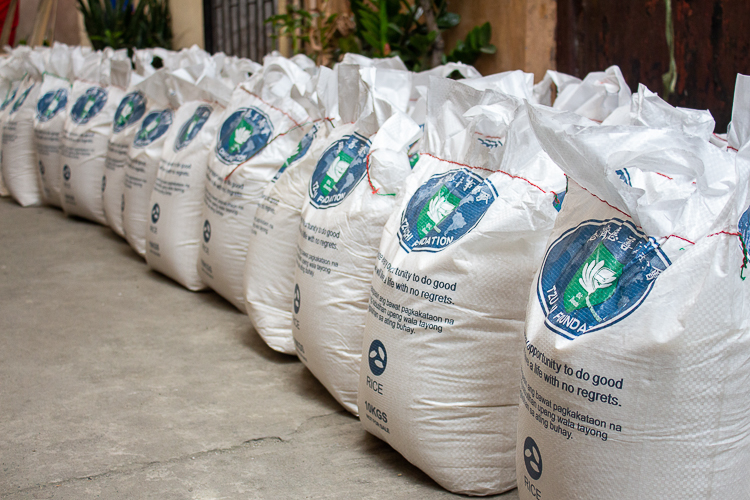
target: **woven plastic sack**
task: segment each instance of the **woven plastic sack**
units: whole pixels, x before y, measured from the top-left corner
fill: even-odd
[[[70,103],[70,94],[72,87],[69,78],[71,74],[71,63],[72,49],[62,44],[56,44],[48,53],[48,59],[42,81],[33,122],[42,197],[45,204],[61,208],[62,169],[60,163],[60,151],[62,139],[62,134]]]
[[[129,61],[123,65],[118,61],[113,61],[112,73],[113,85],[125,89],[125,93],[117,107],[112,124],[112,130],[108,142],[103,183],[103,191],[102,195],[105,214],[109,227],[120,237],[125,238],[122,215],[124,209],[125,167],[128,157],[128,151],[141,122],[146,114],[147,97],[143,92],[137,89],[136,85],[144,80],[141,76],[131,72]]]
[[[715,122],[710,111],[676,107],[672,106],[640,83],[638,92],[633,94],[630,109],[630,125],[637,125],[655,128],[667,128],[680,131],[687,135],[695,136],[705,141],[712,141]]]
[[[475,495],[496,494],[516,487],[515,453],[520,357],[528,290],[539,265],[557,214],[558,194],[564,192],[566,181],[562,172],[540,148],[520,101],[507,95],[473,90],[464,84],[432,78],[429,90],[429,110],[419,159],[400,194],[398,206],[385,225],[373,278],[364,338],[358,401],[360,418],[366,430],[385,441],[451,492]],[[485,140],[488,129],[498,141]]]
[[[197,291],[205,288],[196,268],[203,232],[203,203],[205,178],[208,158],[214,145],[223,112],[232,92],[217,80],[204,80],[200,86],[176,79],[175,83],[183,101],[174,114],[174,124],[166,133],[155,181],[149,203],[150,213],[146,235],[146,260],[149,267],[175,280],[189,290]]]
[[[149,229],[149,222],[151,218],[150,196],[155,182],[163,147],[167,139],[167,133],[174,124],[174,110],[177,106],[168,99],[169,88],[174,86],[170,72],[165,68],[153,74],[138,85],[137,89],[147,96],[145,113],[134,134],[128,150],[128,157],[124,169],[124,186],[122,211],[123,231],[126,240],[137,254],[144,258],[146,253],[146,235]]]
[[[44,65],[44,54],[49,48],[30,49],[27,47],[20,47],[12,51],[11,63],[17,63],[21,70],[21,79],[11,104],[8,104],[7,115],[3,124],[2,170],[4,182],[12,197],[22,206],[38,205],[42,203],[33,133],[33,121]]]
[[[124,94],[124,89],[111,85],[111,62],[115,55],[110,51],[92,53],[84,57],[81,68],[75,68],[79,64],[74,57],[74,72],[77,78],[73,83],[70,108],[65,124],[60,153],[60,162],[62,166],[62,207],[66,214],[81,217],[103,225],[107,224],[103,202],[103,192],[106,187],[104,177],[108,143],[117,107]],[[119,53],[117,59],[124,55]]]
[[[732,111],[732,119],[728,127],[726,139],[730,148],[736,151],[746,144],[750,138],[750,76],[738,74],[736,80],[733,108]]]
[[[293,309],[293,336],[299,358],[344,408],[356,415],[362,342],[372,276],[383,226],[395,207],[395,193],[401,188],[403,179],[411,172],[407,154],[408,147],[421,133],[418,125],[405,114],[411,89],[411,74],[401,71],[367,68],[359,70],[364,82],[359,104],[343,97],[338,100],[343,122],[357,121],[352,125],[339,127],[333,131],[310,180],[299,226]],[[344,78],[356,78],[356,74],[349,76],[342,64],[339,70]]]
[[[227,56],[223,53],[219,52],[212,55],[213,60],[215,61],[219,76],[227,87],[233,88],[250,78],[254,74],[263,69],[261,65],[249,59],[233,56]]]
[[[294,152],[310,125],[307,110],[291,97],[292,91],[302,95],[311,77],[288,59],[280,57],[265,57],[263,70],[234,90],[230,104],[224,113],[214,149],[209,159],[205,188],[203,230],[203,242],[197,265],[203,282],[245,313],[244,282],[243,275],[249,239],[258,202],[262,199],[263,191],[284,163]]]
[[[145,258],[146,250],[146,237],[150,227],[152,205],[150,199],[168,132],[174,123],[174,112],[188,99],[192,99],[195,92],[195,85],[207,78],[212,78],[216,71],[215,65],[208,54],[196,47],[188,51],[182,51],[175,61],[177,69],[162,69],[138,84],[137,89],[147,96],[146,112],[129,146],[124,179],[123,230],[126,240],[139,255]],[[216,82],[217,88],[223,88],[222,84]],[[197,61],[197,64],[185,65]]]
[[[608,124],[626,124],[630,107],[631,92],[618,66],[614,65],[601,72],[591,72],[582,80],[575,77],[551,70],[547,71],[543,80],[534,87],[532,101],[549,106],[551,102],[551,86],[554,82],[557,89],[557,96],[552,105],[555,109],[574,112],[579,115],[601,123],[608,119]]]
[[[151,48],[135,50],[133,58],[136,74],[143,77],[147,77],[152,75],[160,69],[174,70],[178,67],[177,59],[179,53],[163,48],[158,47],[156,48]],[[159,62],[156,68],[153,64]]]
[[[530,294],[525,330],[517,451],[519,498],[526,500],[550,497],[561,500],[586,498],[611,499],[671,498],[690,499],[746,498],[750,487],[746,471],[750,463],[750,367],[746,358],[750,346],[749,285],[743,278],[746,255],[737,223],[750,202],[748,191],[750,171],[746,158],[725,152],[705,141],[671,128],[627,127],[593,127],[573,115],[533,110],[531,122],[542,146],[570,177],[568,193],[549,240],[543,262]]]
[[[347,128],[336,115],[338,94],[331,94],[330,90],[337,91],[340,85],[348,87],[354,99],[358,98],[359,87],[356,79],[352,82],[338,82],[338,70],[333,71],[320,67],[320,72],[315,78],[313,94],[308,98],[312,105],[308,109],[314,125],[304,136],[293,153],[284,163],[265,189],[255,214],[249,238],[244,277],[244,287],[247,312],[255,329],[264,341],[274,350],[288,354],[296,354],[291,328],[294,297],[294,275],[301,212],[310,178],[322,153],[328,144],[329,133],[342,127]],[[325,101],[331,95],[336,96],[332,101]]]
[[[28,47],[21,46],[0,62],[0,131],[2,131],[7,118],[12,108],[11,106],[15,100],[19,88],[23,79],[25,71],[20,51],[29,51]],[[0,196],[6,197],[10,195],[3,179],[1,164],[0,166]],[[0,137],[0,152],[2,148],[2,141]]]
[[[3,128],[10,110],[10,106],[20,85],[20,81],[13,82],[9,81],[7,82],[3,82],[5,88],[4,97],[0,106],[0,131]],[[0,160],[0,197],[7,197],[11,195],[3,179],[2,169]],[[0,138],[0,152],[2,148],[2,141]]]
[[[21,84],[17,93],[16,98],[10,106],[3,128],[2,167],[4,182],[11,195],[22,206],[33,206],[42,204],[42,195],[38,180],[37,167],[37,157],[34,145],[33,117],[35,113],[35,106],[41,84],[37,79],[28,74]]]

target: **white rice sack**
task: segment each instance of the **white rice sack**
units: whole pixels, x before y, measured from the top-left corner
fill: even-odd
[[[395,194],[411,170],[406,149],[421,133],[418,125],[405,114],[411,87],[411,74],[400,71],[367,68],[362,70],[366,100],[358,107],[363,110],[354,124],[338,126],[331,134],[310,180],[299,226],[293,309],[293,334],[298,356],[341,405],[353,414],[357,415],[357,390],[363,338],[371,280],[383,227],[395,206]],[[349,122],[347,108],[353,104],[342,96],[340,102],[342,122]],[[397,105],[385,99],[386,95],[397,98]]]
[[[56,45],[50,53],[55,72],[46,72],[43,76],[33,123],[35,144],[41,183],[41,190],[44,203],[52,206],[61,207],[62,172],[60,162],[60,151],[63,131],[69,108],[72,86],[68,78],[70,71],[70,51],[67,47]]]
[[[0,131],[3,128],[9,112],[12,101],[11,95],[14,99],[18,86],[14,88],[8,87],[6,96],[3,100],[2,105],[0,105]],[[7,197],[11,195],[7,188],[3,179],[1,160],[0,161],[0,197]],[[2,142],[0,139],[0,159],[1,157]]]
[[[291,328],[294,295],[294,273],[301,212],[310,178],[324,149],[328,146],[328,137],[331,131],[344,126],[338,118],[326,119],[326,111],[337,109],[337,93],[335,102],[325,102],[328,86],[338,89],[337,73],[322,67],[317,79],[315,94],[312,99],[320,106],[310,112],[315,118],[313,126],[302,139],[294,152],[284,163],[265,189],[255,214],[249,238],[244,277],[245,300],[248,314],[255,329],[264,341],[274,350],[288,354],[296,354]],[[358,99],[358,81],[354,80],[353,84],[349,84],[354,99]]]
[[[169,72],[164,68],[138,84],[138,89],[148,96],[145,115],[139,123],[129,147],[128,156],[124,170],[124,188],[122,217],[124,237],[136,253],[145,259],[146,249],[146,234],[148,230],[151,213],[150,197],[156,178],[162,151],[167,138],[167,134],[174,121],[174,107],[168,100]]]
[[[125,67],[113,61],[113,84],[122,87],[127,85],[124,95],[117,106],[112,124],[112,130],[108,142],[103,183],[104,189],[102,195],[105,214],[108,226],[118,235],[124,238],[124,234],[122,214],[124,209],[124,199],[125,167],[128,157],[129,148],[139,127],[141,120],[145,117],[147,98],[143,92],[137,89],[136,85],[143,80],[140,76],[130,71],[130,63]]]
[[[553,107],[560,110],[571,111],[597,122],[609,125],[629,125],[629,115],[631,96],[631,92],[618,66],[614,65],[603,72],[591,72],[582,80],[570,75],[551,70],[547,71],[543,80],[534,86],[531,101]],[[552,105],[552,83],[556,86],[557,91],[556,98]]]
[[[530,294],[525,330],[517,451],[519,497],[523,500],[551,498],[562,500],[588,498],[611,500],[654,498],[704,499],[747,498],[750,482],[747,472],[750,462],[750,366],[747,359],[750,348],[749,281],[743,281],[745,252],[737,226],[749,203],[750,167],[742,153],[736,156],[677,130],[636,127],[593,127],[572,115],[532,111],[532,123],[541,145],[569,176],[569,190],[548,243],[545,257]]]
[[[230,90],[217,80],[209,87],[210,92],[188,83],[181,83],[181,95],[186,101],[175,111],[174,124],[166,133],[157,173],[149,204],[150,214],[146,236],[146,260],[149,267],[166,275],[190,290],[197,291],[205,288],[196,268],[203,230],[203,203],[205,178],[208,158],[215,143],[223,112],[231,94]]]
[[[345,64],[356,65],[362,67],[373,67],[381,69],[390,69],[402,71],[408,71],[408,69],[399,56],[394,56],[387,58],[377,58],[373,59],[359,54],[349,52],[345,54],[340,64]]]
[[[14,102],[25,72],[22,61],[19,55],[13,55],[19,50],[17,49],[7,57],[0,62],[0,97],[2,100],[0,106],[0,135]],[[0,196],[11,196],[3,180],[1,162],[0,164]],[[0,152],[2,148],[2,140],[0,140]],[[28,50],[25,46],[21,48]]]
[[[293,91],[302,95],[310,77],[303,70],[287,59],[280,57],[266,57],[264,69],[234,90],[230,104],[224,113],[214,149],[210,156],[206,177],[204,205],[203,242],[197,265],[203,282],[245,313],[244,282],[243,275],[249,239],[258,202],[262,199],[264,189],[287,159],[292,155],[309,126],[309,117],[304,108],[290,96]]]
[[[102,194],[105,187],[104,174],[108,142],[116,109],[124,93],[122,89],[109,85],[110,77],[110,60],[102,53],[97,52],[85,56],[80,68],[74,69],[78,79],[73,82],[70,109],[65,122],[59,161],[62,165],[62,207],[67,215],[81,217],[104,225],[108,222],[105,217]],[[80,63],[74,57],[74,68]]]
[[[234,56],[225,56],[220,67],[220,76],[226,85],[233,88],[250,78],[254,74],[262,70],[263,66],[249,59],[241,58]],[[219,53],[213,55],[213,58],[218,60],[223,54]]]
[[[533,93],[531,102],[548,106],[552,106],[553,101],[552,96],[552,86],[554,83],[556,90],[556,96],[558,97],[566,92],[567,87],[577,88],[581,85],[582,80],[574,76],[552,70],[547,70],[542,80],[533,86]]]
[[[715,122],[710,111],[685,108],[674,107],[649,90],[641,83],[638,92],[633,94],[630,109],[630,122],[625,124],[645,126],[655,128],[668,128],[678,130],[688,135],[692,135],[707,141],[712,139],[715,126]]]
[[[312,77],[316,76],[319,70],[319,68],[316,64],[311,58],[304,54],[299,53],[295,55],[290,58],[290,62],[291,61],[307,73]]]
[[[750,76],[738,74],[736,80],[732,113],[732,119],[728,126],[726,139],[730,148],[738,151],[742,146],[750,141]]]
[[[484,77],[460,80],[460,83],[464,84],[478,90],[491,90],[513,96],[522,99],[532,100],[534,84],[533,83],[534,77],[533,73],[526,73],[520,70],[515,70],[495,74]]]
[[[36,151],[34,144],[34,136],[33,119],[36,109],[36,103],[41,83],[29,75],[22,82],[15,99],[9,108],[8,115],[3,126],[2,165],[3,178],[6,186],[13,198],[22,206],[33,206],[42,204],[42,195],[38,180],[38,167]]]
[[[427,109],[427,98],[429,83],[431,77],[446,78],[457,71],[464,79],[472,79],[481,78],[481,74],[472,66],[461,63],[450,63],[413,74],[413,83],[408,111],[409,116],[417,122],[420,126],[424,125]]]
[[[135,50],[133,58],[135,67],[135,71],[139,76],[146,77],[151,76],[159,70],[164,68],[168,69],[175,69],[178,67],[177,63],[178,53],[174,51],[162,48],[148,48]]]
[[[400,193],[398,206],[385,226],[374,272],[364,338],[358,402],[363,428],[384,440],[449,491],[474,495],[496,494],[516,487],[515,454],[520,360],[527,295],[519,292],[529,290],[557,214],[555,205],[567,182],[562,172],[539,147],[524,110],[515,115],[519,101],[506,95],[476,91],[462,84],[433,78],[429,91],[430,106],[420,158]],[[482,121],[491,122],[501,143],[482,141]]]

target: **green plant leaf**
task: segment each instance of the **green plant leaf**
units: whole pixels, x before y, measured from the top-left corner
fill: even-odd
[[[449,12],[446,12],[441,16],[437,18],[438,27],[443,30],[447,30],[456,26],[460,23],[462,17],[458,14]]]

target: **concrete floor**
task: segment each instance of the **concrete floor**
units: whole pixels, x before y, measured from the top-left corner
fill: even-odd
[[[253,332],[248,319],[213,293],[191,293],[146,268],[142,260],[107,228],[65,217],[60,211],[47,208],[21,208],[8,199],[0,199],[0,498],[108,499],[254,499],[319,498],[411,500],[454,497],[382,442],[363,431],[358,421],[342,409],[297,359],[275,353]],[[517,500],[515,490],[498,498]]]

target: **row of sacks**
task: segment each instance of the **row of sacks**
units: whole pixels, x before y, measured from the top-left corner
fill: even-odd
[[[101,197],[90,194],[88,181],[101,185],[108,140],[125,122],[113,128],[115,114],[122,122],[130,109],[122,98],[139,89],[142,96],[147,90],[138,88],[138,84],[152,88],[158,83],[142,81],[158,71],[151,63],[155,61],[166,68],[161,73],[172,73],[169,77],[163,75],[155,79],[173,78],[207,88],[216,93],[215,99],[227,99],[233,87],[261,66],[251,61],[227,57],[222,54],[211,56],[196,47],[178,53],[159,49],[136,51],[132,61],[125,50],[94,52],[87,48],[67,46],[59,43],[51,48],[37,48],[19,47],[0,59],[0,122],[3,131],[4,157],[0,194],[10,194],[23,206],[46,204],[62,208],[69,213],[105,223]],[[154,105],[176,108],[188,100],[200,97],[200,90],[186,89],[187,95],[180,94],[178,89],[170,89],[170,95],[156,91]],[[130,117],[130,126],[143,117],[143,112]],[[72,177],[73,170],[83,169],[84,174]]]
[[[475,495],[500,493],[518,485],[520,498],[747,498],[750,485],[744,470],[750,463],[750,367],[747,363],[749,285],[746,281],[750,165],[744,145],[750,130],[750,82],[739,76],[732,125],[726,137],[716,136],[709,112],[674,108],[642,86],[632,95],[616,66],[581,80],[552,71],[535,87],[531,76],[518,71],[483,77],[467,66],[453,65],[410,74],[398,59],[375,60],[349,55],[332,70],[314,67],[308,59],[271,56],[233,87],[207,54],[195,51],[157,71],[139,71],[153,54],[136,55],[136,67],[106,128],[70,131],[65,120],[60,171],[62,186],[87,172],[85,161],[71,162],[98,133],[107,137],[106,165],[74,197],[102,197],[104,220],[62,206],[69,213],[107,223],[145,257],[148,265],[194,291],[210,286],[248,315],[259,334],[274,350],[297,355],[345,409],[359,416],[365,429],[384,440],[448,490]],[[68,136],[80,138],[76,146],[65,145]]]

